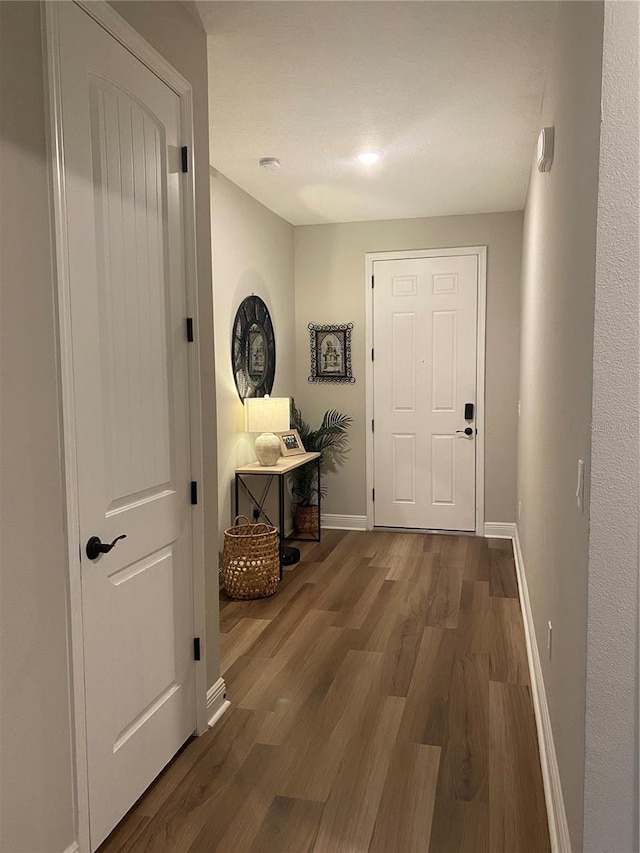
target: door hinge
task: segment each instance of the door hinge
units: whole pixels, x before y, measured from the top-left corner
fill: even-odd
[[[198,486],[197,481],[191,481],[191,505],[198,505]]]
[[[194,641],[194,661],[201,661],[200,638],[195,636]]]
[[[189,317],[187,319],[186,317],[187,339],[188,342],[194,342],[193,322],[193,318]]]
[[[371,286],[373,290],[375,286],[374,281],[374,277],[372,274],[371,281]]]
[[[374,348],[372,348],[371,353],[371,360],[374,361]]]
[[[375,503],[375,489],[376,488],[372,489],[372,499]]]
[[[375,430],[374,424],[374,420],[373,418],[371,422],[371,427],[373,433]]]
[[[188,147],[184,145],[181,149],[181,169],[183,173],[187,173],[189,171],[188,166]]]

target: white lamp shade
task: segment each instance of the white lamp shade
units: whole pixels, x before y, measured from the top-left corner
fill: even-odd
[[[270,432],[283,432],[290,429],[290,403],[289,398],[282,398],[262,397],[260,398],[245,398],[245,427],[247,432],[259,433]]]

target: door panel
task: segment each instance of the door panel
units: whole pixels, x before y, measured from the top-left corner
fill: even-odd
[[[193,618],[189,414],[181,176],[175,164],[181,141],[180,98],[75,4],[60,4],[59,24],[64,155],[68,231],[81,558],[81,572],[91,847],[95,849],[195,729],[195,673],[193,657]],[[88,560],[83,547],[93,534],[108,543],[122,533],[127,537],[96,560]]]
[[[393,314],[392,323],[393,334],[392,351],[393,377],[392,402],[394,412],[415,412],[416,402],[415,395],[416,391],[415,370],[415,337],[416,316],[412,313]]]
[[[475,530],[475,434],[469,437],[457,431],[476,424],[464,421],[464,403],[476,403],[476,344],[478,271],[476,255],[374,261],[374,285],[374,447],[375,485],[374,524],[381,526],[461,530]]]
[[[431,458],[432,462],[431,481],[431,505],[455,505],[456,501],[455,487],[456,473],[455,437],[450,435],[432,435],[432,441]]]
[[[457,312],[449,311],[434,311],[432,315],[432,323],[433,327],[431,359],[432,367],[432,412],[456,412],[457,374]]]
[[[407,503],[414,504],[416,500],[416,468],[415,435],[400,435],[396,434],[392,436],[393,448],[393,461],[392,465],[393,483],[393,498],[395,503]]]
[[[113,501],[167,484],[171,477],[169,383],[166,310],[164,297],[166,196],[162,190],[167,170],[164,127],[126,92],[90,74],[91,128],[95,198],[99,326],[105,330],[101,343],[103,385],[109,401],[105,421],[107,464]]]

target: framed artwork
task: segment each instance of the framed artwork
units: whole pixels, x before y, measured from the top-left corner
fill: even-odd
[[[288,431],[278,433],[278,437],[280,441],[281,449],[281,455],[286,457],[287,456],[300,455],[306,452],[297,430],[293,429]]]
[[[311,372],[308,382],[343,382],[354,383],[355,379],[352,374],[351,349],[351,334],[354,323],[331,325],[317,325],[309,323],[308,327],[310,336]]]

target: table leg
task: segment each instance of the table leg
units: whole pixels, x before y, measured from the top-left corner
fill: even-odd
[[[320,466],[321,459],[319,456],[316,461],[317,467],[318,496],[318,525],[317,536],[319,542],[321,539],[321,464]]]
[[[279,537],[280,535],[279,548],[280,579],[282,582],[283,576],[283,543],[285,536],[285,527],[284,492],[284,483],[285,475],[282,474],[278,476],[279,490]]]

